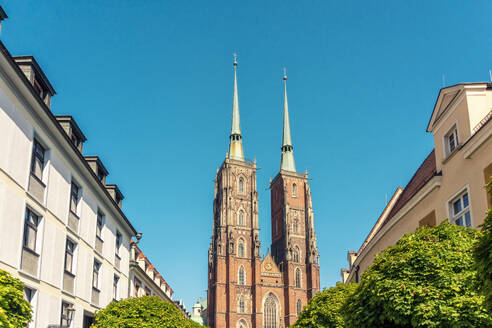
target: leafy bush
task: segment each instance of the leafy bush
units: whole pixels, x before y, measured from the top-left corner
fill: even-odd
[[[21,328],[26,326],[31,319],[31,305],[23,297],[23,290],[24,286],[22,282],[14,277],[6,271],[0,270],[0,327],[5,328]]]
[[[492,318],[483,306],[484,298],[478,291],[473,255],[473,246],[481,234],[475,230],[452,225],[446,221],[435,228],[424,227],[417,229],[415,233],[403,236],[396,245],[388,248],[375,258],[373,265],[362,275],[362,280],[357,289],[347,300],[344,311],[347,327],[369,328],[376,327],[461,327],[492,327]]]
[[[141,297],[125,299],[118,302],[112,302],[104,309],[96,313],[94,328],[193,328],[202,326],[184,317],[180,311],[176,308],[174,304],[164,301],[155,296],[145,296]]]
[[[355,290],[357,286],[355,283],[345,284],[338,283],[336,286],[325,290],[317,294],[309,301],[308,305],[304,308],[295,324],[291,327],[296,328],[341,328],[345,327],[344,320],[340,311],[346,300]]]
[[[482,235],[477,244],[474,254],[477,267],[477,276],[483,292],[485,296],[485,306],[487,307],[488,311],[492,313],[492,210],[487,210],[487,216],[482,227]],[[492,197],[492,180],[488,183],[487,187],[490,194]]]

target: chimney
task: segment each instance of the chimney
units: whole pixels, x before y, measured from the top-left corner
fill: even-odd
[[[0,35],[1,33],[2,25],[2,21],[7,18],[9,17],[7,15],[1,6],[0,7]]]
[[[106,178],[108,174],[107,170],[102,163],[99,157],[97,156],[85,156],[85,158],[87,162],[98,178],[100,182],[104,185],[106,184]]]
[[[83,149],[83,143],[87,140],[85,136],[71,115],[59,115],[55,117],[59,123],[65,131],[68,136],[76,148],[82,153]]]
[[[46,105],[50,108],[51,104],[51,97],[56,93],[46,76],[33,56],[15,56],[11,58],[13,58],[16,63],[23,72],[33,87],[37,94]]]
[[[120,191],[116,184],[107,184],[106,187],[107,190],[112,197],[115,201],[117,205],[121,208],[122,206],[122,201],[124,198],[124,197]]]

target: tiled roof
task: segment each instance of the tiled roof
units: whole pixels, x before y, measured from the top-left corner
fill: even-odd
[[[432,177],[436,175],[436,163],[435,152],[434,148],[431,152],[423,162],[413,176],[403,191],[398,200],[386,219],[382,224],[380,229],[385,226],[385,224],[391,220],[394,215],[411,199]]]

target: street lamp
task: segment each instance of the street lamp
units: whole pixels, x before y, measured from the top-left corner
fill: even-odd
[[[73,317],[75,310],[71,304],[70,303],[66,309],[67,313],[67,327],[70,327],[71,323],[73,319]]]

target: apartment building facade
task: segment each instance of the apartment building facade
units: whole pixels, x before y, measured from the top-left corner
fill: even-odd
[[[55,116],[50,109],[55,90],[33,56],[13,57],[0,40],[0,269],[10,272],[25,284],[25,296],[33,306],[33,319],[28,327],[90,327],[95,312],[114,300],[128,297],[130,276],[130,240],[137,232],[121,209],[123,196],[117,185],[105,183],[108,172],[98,156],[83,156],[83,148],[86,138],[72,116]]]
[[[479,82],[475,83],[463,83],[441,89],[439,93],[426,130],[434,135],[434,148],[426,157],[405,188],[398,187],[358,251],[348,251],[349,268],[341,270],[343,282],[358,282],[363,272],[371,265],[376,254],[395,243],[406,233],[413,233],[420,225],[434,226],[446,220],[454,224],[478,229],[485,219],[485,211],[491,207],[492,202],[484,186],[492,176],[492,83]]]
[[[132,253],[131,251],[130,270],[130,278],[129,297],[138,297],[146,295],[159,297],[163,300],[171,302],[174,304],[172,299],[173,293],[172,289],[163,277],[157,270],[148,258],[137,245],[136,241],[131,241]]]

